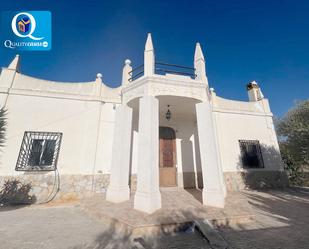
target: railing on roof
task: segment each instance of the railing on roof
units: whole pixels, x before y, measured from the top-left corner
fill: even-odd
[[[161,62],[157,62],[156,64],[155,62],[155,74],[165,75],[166,73],[170,74],[174,74],[179,75],[188,76],[194,79],[196,78],[195,69],[195,68],[190,67],[171,64]]]
[[[144,75],[144,64],[141,65],[133,69],[131,69],[133,70],[129,72],[130,77],[129,80],[131,82],[140,77]]]
[[[155,74],[164,75],[168,73],[168,74],[172,74],[188,76],[192,78],[193,79],[195,79],[197,75],[195,73],[195,68],[190,67],[171,64],[160,62],[156,62],[155,65]],[[129,72],[130,77],[129,80],[131,82],[144,75],[144,65],[145,64],[141,65]]]

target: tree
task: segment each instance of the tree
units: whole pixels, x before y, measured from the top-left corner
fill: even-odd
[[[303,173],[304,169],[309,169],[309,100],[305,100],[307,101],[298,102],[295,107],[294,107],[288,111],[284,118],[280,119],[277,124],[277,131],[279,136],[279,140],[282,157],[284,161],[286,169],[289,174],[291,182],[299,185],[302,181]]]

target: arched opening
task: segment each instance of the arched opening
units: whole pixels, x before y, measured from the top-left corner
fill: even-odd
[[[162,127],[171,127],[175,132],[176,140],[175,138],[176,152],[176,164],[175,168],[176,176],[176,186],[186,188],[202,188],[203,184],[202,179],[202,171],[200,157],[200,152],[198,140],[197,124],[195,106],[200,101],[196,99],[178,96],[173,96],[166,95],[162,96],[157,96],[159,103],[159,125]],[[171,113],[171,117],[168,121],[166,114],[169,109]]]
[[[156,97],[159,101],[159,140],[164,139],[173,141],[159,141],[158,165],[159,171],[159,181],[161,187],[169,187],[176,186],[188,189],[202,188],[203,185],[199,143],[197,130],[195,105],[201,101],[197,99],[179,96],[162,95]],[[139,130],[139,116],[141,116],[139,103],[140,97],[128,101],[128,106],[133,109],[132,128],[132,142],[131,151],[130,174],[131,179],[130,184],[131,191],[135,191],[136,187],[138,170],[138,152]],[[162,167],[163,154],[162,150],[166,151],[165,155],[172,152],[173,156],[172,167]],[[166,115],[169,108],[171,114],[171,118],[167,120]],[[166,157],[165,161],[172,160]],[[164,142],[164,147],[161,146]]]

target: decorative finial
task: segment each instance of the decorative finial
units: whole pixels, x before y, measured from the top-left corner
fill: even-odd
[[[201,46],[199,42],[196,43],[195,51],[194,60],[197,61],[200,59],[202,59],[204,62],[204,56],[202,51]]]
[[[148,33],[146,42],[145,47],[145,51],[150,51],[154,50],[152,40],[151,33]]]
[[[204,82],[207,86],[208,84],[208,82],[206,74],[206,66],[204,56],[201,47],[200,43],[196,43],[194,57],[194,67],[196,71],[196,80],[197,80]]]
[[[126,65],[130,65],[131,64],[131,60],[127,59],[126,58],[125,63]]]
[[[102,78],[102,74],[101,73],[97,73],[96,77],[97,75],[97,78],[101,79]]]
[[[125,64],[123,68],[122,77],[122,86],[124,86],[130,83],[131,80],[132,82],[132,73],[131,60],[127,59],[125,60]]]
[[[146,42],[145,46],[144,55],[144,76],[150,76],[154,74],[155,70],[155,57],[153,45],[151,35],[152,34],[148,33]]]

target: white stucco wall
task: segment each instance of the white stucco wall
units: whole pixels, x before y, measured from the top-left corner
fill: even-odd
[[[111,150],[113,130],[114,115],[113,104],[104,104],[100,102],[87,102],[83,101],[24,96],[13,95],[8,98],[6,106],[8,110],[7,142],[3,150],[1,164],[1,172],[9,174],[14,173],[15,165],[22,140],[25,131],[38,131],[61,132],[63,133],[60,153],[58,163],[58,168],[61,173],[74,174],[82,173],[89,174],[100,171],[103,173],[109,173],[111,158]]]
[[[8,109],[8,115],[7,142],[1,153],[1,161],[0,170],[1,174],[19,174],[14,170],[24,131],[37,131],[62,132],[63,136],[58,163],[58,170],[64,174],[77,174],[110,173],[115,116],[115,107],[121,103],[120,88],[109,88],[102,83],[101,78],[97,78],[95,81],[83,83],[60,83],[43,80],[23,75],[11,69],[3,69],[0,78],[0,104]],[[279,153],[277,140],[268,101],[264,99],[256,102],[246,102],[224,99],[216,96],[213,91],[211,99],[219,151],[223,171],[236,171],[241,170],[239,140],[259,140],[261,144],[265,168],[260,170],[280,170],[282,165],[280,157],[274,156],[264,148],[270,148]],[[152,79],[157,86],[156,91],[159,102],[159,114],[160,126],[167,126],[173,128],[176,132],[177,172],[201,172],[201,166],[195,110],[195,104],[199,101],[196,94],[192,94],[189,89],[195,82],[190,79],[174,77],[157,76]],[[133,112],[131,160],[131,174],[137,174],[138,140],[138,106],[132,104]],[[173,118],[168,122],[164,116],[167,104],[172,103]],[[206,92],[199,96],[206,102]],[[137,100],[139,94],[131,93]],[[202,83],[196,82],[197,86],[201,88]],[[158,87],[163,81],[164,87]],[[168,95],[167,90],[173,95]],[[170,84],[170,88],[165,87]],[[191,97],[187,97],[188,93]]]
[[[239,140],[258,140],[260,143],[265,168],[261,169],[249,169],[252,170],[282,170],[282,164],[276,134],[274,128],[272,117],[267,100],[265,99],[261,101],[253,102],[244,102],[219,99],[216,96],[214,107],[214,113],[217,130],[218,142],[219,150],[223,171],[239,171],[243,170],[240,158],[240,151]]]
[[[95,82],[81,83],[57,83],[33,78],[16,73],[15,77],[8,78],[6,75],[10,75],[11,71],[4,69],[5,74],[0,74],[0,83],[6,83],[1,85],[0,102],[8,110],[7,121],[6,143],[1,153],[1,160],[0,169],[1,175],[15,175],[20,173],[15,171],[15,167],[23,137],[25,131],[58,132],[63,133],[57,168],[61,174],[85,174],[102,173],[107,174],[110,172],[111,158],[111,151],[113,139],[114,121],[115,106],[120,103],[119,89],[110,89],[103,85],[99,78]],[[15,78],[13,82],[7,83],[11,78]]]
[[[96,158],[95,169],[94,173],[100,173],[109,174],[111,165],[112,155],[112,145],[114,133],[115,111],[118,104],[110,103],[101,104],[101,112],[100,117],[97,117],[100,121],[98,129],[99,129],[97,136],[97,144],[98,142],[96,153]]]

